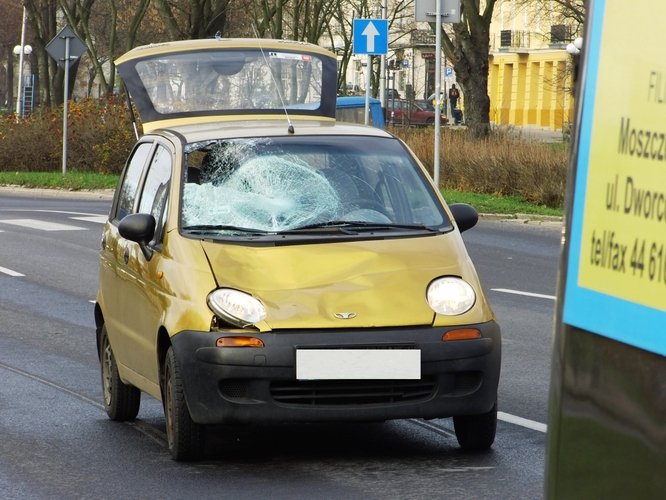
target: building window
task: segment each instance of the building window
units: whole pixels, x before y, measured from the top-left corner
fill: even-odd
[[[556,25],[551,25],[551,35],[550,44],[563,44],[569,42],[571,39],[571,34],[569,26],[562,24]]]
[[[510,47],[512,43],[512,30],[501,30],[500,35],[500,46],[503,47]]]

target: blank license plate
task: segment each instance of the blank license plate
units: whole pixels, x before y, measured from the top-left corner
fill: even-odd
[[[333,380],[378,379],[421,379],[421,350],[407,349],[380,350],[374,349],[298,349],[296,353],[296,375],[298,380]]]

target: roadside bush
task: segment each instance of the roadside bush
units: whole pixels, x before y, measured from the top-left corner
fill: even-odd
[[[102,99],[86,99],[79,102],[70,102],[68,117],[68,145],[67,166],[68,170],[109,174],[119,174],[135,141],[124,101],[119,96]],[[56,109],[39,109],[32,115],[17,123],[14,116],[3,117],[0,121],[0,171],[41,172],[59,171],[62,167],[62,143],[63,107]]]
[[[568,149],[562,144],[549,144],[516,136],[509,131],[494,131],[489,138],[482,140],[471,138],[465,130],[443,128],[442,133],[440,160],[440,183],[443,188],[502,196],[518,196],[528,202],[555,208],[563,208],[568,161]],[[434,141],[432,129],[397,129],[391,131],[405,141],[432,175],[434,163]]]
[[[554,208],[562,208],[563,204],[569,152],[564,144],[550,144],[523,138],[509,131],[494,131],[487,140],[472,139],[465,130],[444,128],[442,132],[440,168],[440,187],[461,191],[504,196],[518,196],[528,202]],[[77,103],[70,103],[68,125],[68,170],[86,173],[119,174],[135,141],[124,99],[115,96],[104,99],[87,99]],[[62,167],[62,108],[42,110],[17,123],[13,115],[0,118],[0,172],[60,172]],[[434,147],[433,130],[429,129],[393,129],[393,133],[402,138],[421,160],[432,175]]]

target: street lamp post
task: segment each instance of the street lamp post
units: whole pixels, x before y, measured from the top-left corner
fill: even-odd
[[[579,37],[572,42],[568,44],[566,48],[567,52],[571,55],[574,61],[574,71],[573,78],[575,84],[578,76],[578,60],[582,49],[583,43],[583,38]]]
[[[21,115],[22,89],[23,81],[23,73],[24,55],[32,53],[32,47],[25,45],[26,12],[26,8],[23,6],[23,12],[21,34],[21,44],[14,47],[13,52],[19,55],[19,73],[17,93],[17,101],[16,108],[17,122]]]
[[[24,57],[30,55],[32,52],[32,47],[29,45],[16,45],[13,49],[13,53],[19,57],[18,83],[16,111],[17,117],[23,117],[24,111],[22,104],[25,98],[24,91],[24,79],[23,75],[25,66]]]

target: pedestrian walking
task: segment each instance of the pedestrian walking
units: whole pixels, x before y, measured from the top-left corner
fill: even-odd
[[[457,89],[456,84],[452,84],[452,85],[449,91],[449,95],[448,95],[452,112],[453,112],[453,110],[457,109],[457,104],[460,96],[458,88]]]

